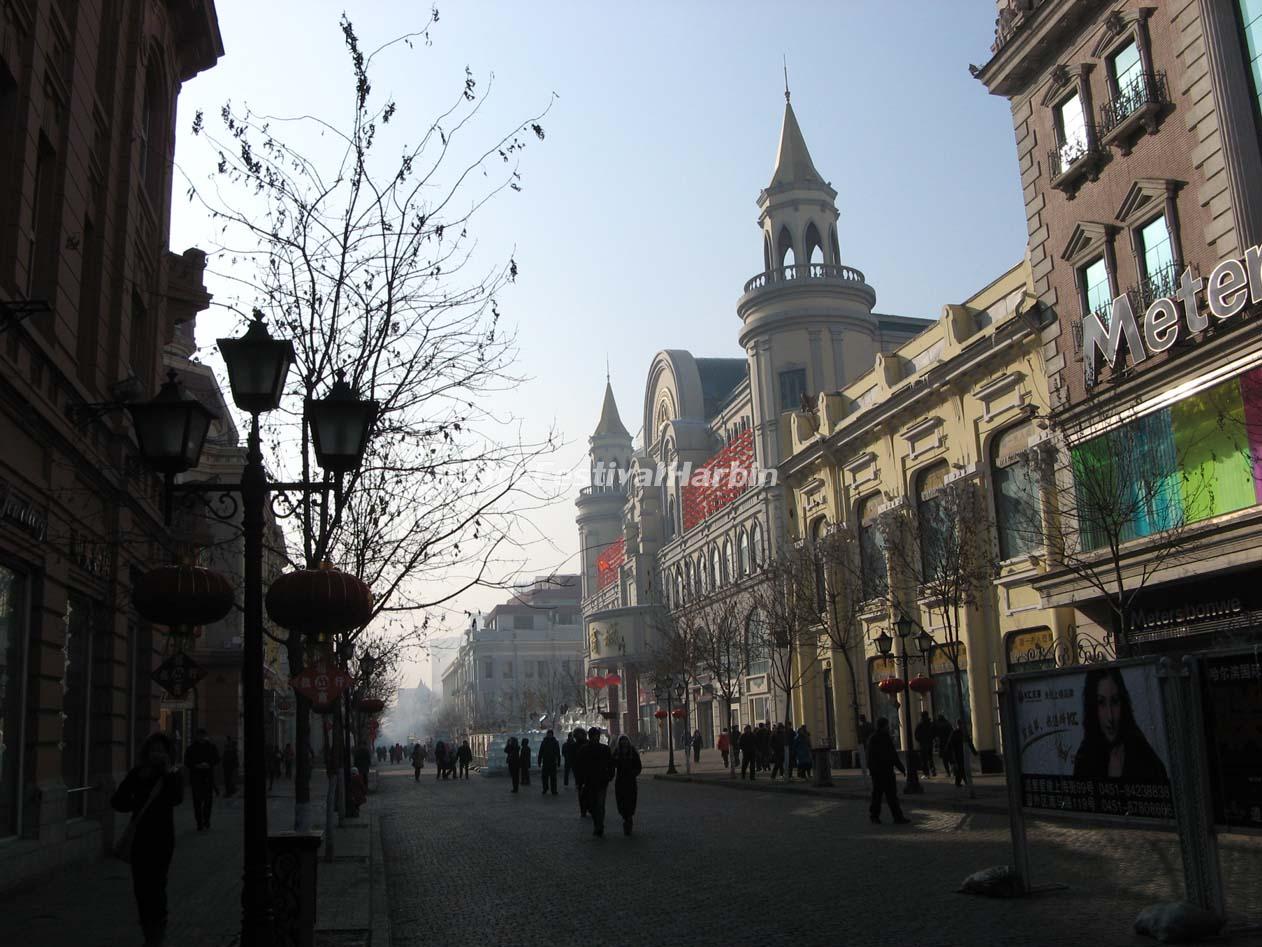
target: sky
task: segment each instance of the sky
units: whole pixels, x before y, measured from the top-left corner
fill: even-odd
[[[527,435],[557,430],[562,442],[553,466],[584,469],[588,438],[599,416],[607,366],[624,424],[638,435],[646,373],[657,350],[682,347],[699,356],[739,355],[735,305],[745,281],[763,269],[755,199],[771,178],[784,108],[785,62],[794,109],[817,170],[836,188],[842,262],[864,271],[882,312],[936,319],[944,304],[961,302],[1021,259],[1026,237],[1012,127],[1006,100],[988,95],[967,69],[986,60],[994,29],[994,0],[801,0],[789,7],[749,0],[639,0],[635,3],[438,0],[439,21],[429,25],[429,41],[393,48],[374,64],[374,93],[397,100],[396,129],[423,128],[460,92],[467,66],[489,97],[474,127],[488,142],[548,107],[544,141],[532,140],[520,157],[521,191],[505,191],[479,212],[474,229],[480,255],[516,259],[520,275],[501,298],[501,312],[517,334],[519,388],[502,394],[504,411],[523,420]],[[198,206],[183,201],[180,180],[206,181],[215,159],[189,130],[197,109],[213,117],[227,101],[270,115],[347,116],[352,82],[337,20],[345,8],[367,50],[428,24],[431,6],[407,1],[216,0],[226,56],[181,90],[172,248],[213,245],[216,226]],[[562,501],[531,516],[536,528],[524,550],[521,577],[578,570],[573,485]],[[448,625],[458,630],[467,610],[486,610],[506,597],[502,590],[474,590],[449,604]],[[214,307],[198,319],[200,344],[236,330],[234,315]],[[404,678],[431,680],[425,657]],[[223,301],[232,291],[208,278],[209,290]],[[332,144],[315,138],[309,149],[316,158]]]

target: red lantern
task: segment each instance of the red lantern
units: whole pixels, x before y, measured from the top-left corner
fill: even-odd
[[[596,690],[604,688],[606,685],[606,679],[599,675],[594,675],[588,678],[585,683],[588,688]]]
[[[365,625],[372,617],[372,593],[364,582],[325,563],[320,569],[297,570],[282,575],[272,582],[266,597],[267,613],[276,624],[308,637],[318,637],[347,631]]]
[[[659,720],[663,720],[667,718],[668,714],[666,710],[662,709],[659,709],[654,712],[654,717]]]
[[[909,689],[921,695],[927,694],[933,689],[934,683],[932,679],[922,674],[918,674],[908,682]]]
[[[233,607],[233,589],[225,577],[208,569],[187,565],[169,565],[153,569],[140,576],[132,589],[132,601],[139,615],[153,623],[186,629],[215,622],[225,617]]]
[[[907,684],[900,678],[892,676],[879,682],[877,686],[883,693],[890,694],[897,694],[903,691]]]
[[[677,719],[683,719],[685,716],[685,709],[681,708],[674,708],[671,712],[671,716]]]
[[[384,700],[379,698],[364,697],[355,701],[355,709],[363,713],[370,714],[376,714],[380,713],[384,710],[385,704]]]
[[[612,686],[622,684],[622,679],[620,675],[614,673],[606,676],[604,679],[606,686]]]

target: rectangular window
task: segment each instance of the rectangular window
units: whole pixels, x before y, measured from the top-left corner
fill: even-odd
[[[532,679],[534,678],[534,665],[527,661],[528,662],[524,662],[524,674],[525,678]]]
[[[800,410],[803,395],[807,394],[806,369],[792,369],[780,372],[779,376],[780,390],[780,412]]]
[[[1257,115],[1262,116],[1262,0],[1238,0],[1238,7],[1240,14],[1247,59],[1247,68],[1252,84],[1252,88],[1258,107]]]
[[[534,626],[534,616],[529,614],[523,615],[513,615],[513,630],[533,630]]]
[[[1191,397],[1181,400],[1170,408],[1175,453],[1181,472],[1179,484],[1184,515],[1188,522],[1194,522],[1255,505],[1257,501],[1253,477],[1253,466],[1241,385],[1242,379],[1232,379]]]
[[[537,671],[539,679],[544,680],[548,678],[548,665],[546,661],[537,661]]]
[[[56,153],[47,139],[42,134],[39,140],[28,254],[27,288],[30,298],[51,301],[54,284],[54,276],[58,256],[56,248],[57,213],[56,188]]]
[[[489,679],[493,678],[493,662],[490,660],[484,660],[483,665],[483,675],[484,679]]]
[[[1136,44],[1132,39],[1108,58],[1108,69],[1116,94],[1120,117],[1130,114],[1136,108],[1144,103],[1146,97],[1143,80],[1141,55]]]
[[[513,661],[506,661],[504,664],[504,668],[501,676],[506,679],[513,677]]]
[[[16,834],[18,830],[18,772],[21,752],[22,652],[25,623],[23,617],[24,602],[22,576],[0,565],[0,837]]]
[[[133,373],[145,384],[147,391],[149,379],[152,374],[149,358],[150,348],[149,341],[150,326],[146,308],[139,292],[133,291],[132,295],[129,356]]]
[[[997,531],[1001,558],[1006,560],[1030,554],[1043,545],[1040,487],[1037,468],[1029,453],[1030,444],[1035,434],[1034,426],[1027,422],[1001,433],[993,443],[991,479],[995,497]]]
[[[877,521],[874,519],[862,524],[859,529],[861,570],[861,591],[865,600],[877,599],[884,596],[888,590],[888,570],[886,552],[886,539]]]
[[[1081,99],[1078,93],[1075,93],[1055,107],[1054,117],[1062,170],[1070,166],[1087,151],[1088,141],[1085,117]]]
[[[91,600],[72,592],[67,600],[64,622],[63,666],[62,683],[63,699],[62,722],[62,776],[64,784],[71,792],[67,800],[67,814],[70,818],[85,816],[87,809],[88,762],[89,734],[93,634],[96,606]]]
[[[946,577],[943,571],[953,543],[950,516],[944,492],[946,474],[949,468],[943,463],[928,470],[921,476],[918,489],[917,520],[920,542],[921,582],[930,582]]]
[[[1107,326],[1111,309],[1112,298],[1109,274],[1105,258],[1101,256],[1079,269],[1083,295],[1083,305],[1086,313],[1099,313]]]
[[[1173,250],[1166,218],[1162,214],[1139,230],[1139,247],[1143,269],[1143,275],[1150,280],[1162,280],[1174,267]]]
[[[102,248],[91,219],[85,217],[81,246],[82,269],[80,275],[80,295],[78,309],[77,345],[79,378],[91,389],[95,389],[95,367],[98,361],[99,325],[101,311],[100,298],[102,278]]]

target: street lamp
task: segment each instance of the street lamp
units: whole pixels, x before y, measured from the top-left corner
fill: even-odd
[[[213,414],[182,390],[173,372],[156,397],[147,402],[128,405],[143,460],[165,476],[164,515],[169,525],[173,492],[223,495],[240,493],[244,547],[242,689],[244,741],[244,856],[241,947],[263,947],[272,943],[274,925],[267,828],[263,626],[263,553],[264,511],[271,489],[308,493],[329,491],[329,483],[270,483],[263,465],[258,415],[278,408],[295,354],[291,341],[271,338],[260,311],[255,310],[251,324],[242,338],[217,340],[227,368],[233,402],[251,416],[245,465],[239,483],[207,482],[174,483],[174,475],[196,467]],[[321,436],[337,450],[365,443],[371,422],[368,410],[342,411]],[[343,453],[333,472],[342,473],[350,459]]]
[[[671,776],[677,774],[674,757],[673,723],[672,702],[675,690],[669,677],[658,677],[655,686],[655,694],[657,701],[667,703],[666,725],[668,736],[668,765],[666,773]]]
[[[902,701],[904,728],[904,738],[907,744],[906,756],[907,770],[904,793],[922,793],[918,772],[918,760],[913,737],[908,683],[909,677],[908,663],[910,643],[914,642],[919,656],[923,657],[933,645],[933,637],[923,630],[918,634],[913,634],[915,623],[901,610],[895,624],[896,633],[902,644],[897,658],[901,664],[903,688],[905,692]],[[876,643],[879,653],[884,657],[890,657],[893,646],[893,638],[884,630],[877,638]]]

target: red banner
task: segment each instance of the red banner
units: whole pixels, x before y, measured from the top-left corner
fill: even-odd
[[[728,505],[753,484],[755,470],[753,430],[749,429],[739,435],[703,465],[692,472],[682,487],[683,529],[689,530]]]
[[[613,583],[617,577],[619,568],[625,562],[625,538],[619,538],[616,542],[612,543],[600,555],[597,560],[598,581],[597,585],[598,589],[604,589]]]

